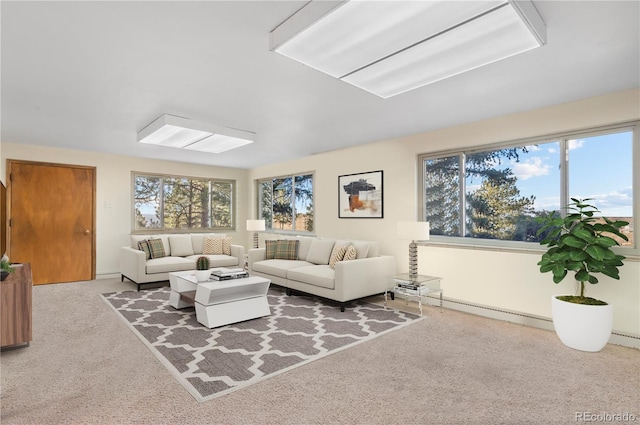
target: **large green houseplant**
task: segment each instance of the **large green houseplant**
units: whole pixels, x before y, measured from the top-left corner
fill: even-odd
[[[567,207],[567,214],[563,218],[556,213],[540,218],[541,227],[537,235],[544,235],[540,244],[548,247],[538,264],[542,273],[552,272],[554,283],[559,283],[572,271],[579,288],[578,295],[561,295],[552,297],[552,305],[554,326],[562,342],[571,347],[586,351],[599,351],[607,342],[611,333],[613,314],[612,307],[603,301],[585,296],[585,283],[598,284],[598,279],[595,275],[599,273],[614,279],[619,279],[619,267],[623,265],[624,256],[615,253],[611,248],[620,245],[618,238],[625,241],[629,239],[619,230],[630,223],[623,221],[617,221],[595,215],[601,212],[594,206],[588,203],[592,199],[581,199],[571,198],[571,202]],[[604,328],[600,337],[595,337],[595,326]],[[581,325],[585,327],[586,337],[579,335]],[[569,317],[559,317],[560,312]],[[585,338],[591,340],[584,343]]]

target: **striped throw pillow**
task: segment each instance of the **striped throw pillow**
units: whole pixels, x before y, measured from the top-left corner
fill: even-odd
[[[333,269],[335,268],[335,264],[340,261],[342,261],[345,255],[347,248],[346,246],[340,244],[336,244],[333,249],[330,258],[329,262],[329,266]]]
[[[350,244],[347,249],[344,256],[343,261],[348,261],[356,259],[357,255],[357,250],[355,246],[356,245]]]
[[[148,245],[150,252],[150,258],[152,259],[165,257],[166,255],[163,243],[161,239],[149,239],[148,241]]]

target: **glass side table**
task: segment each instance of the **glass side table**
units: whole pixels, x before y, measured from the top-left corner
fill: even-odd
[[[420,313],[422,316],[422,310],[423,298],[435,293],[439,293],[439,299],[440,307],[442,307],[442,289],[440,285],[441,277],[422,275],[411,275],[408,273],[399,274],[390,277],[392,287],[385,291],[384,297],[384,305],[387,306],[387,297],[390,293],[393,300],[397,295],[406,300],[414,300],[418,302]]]

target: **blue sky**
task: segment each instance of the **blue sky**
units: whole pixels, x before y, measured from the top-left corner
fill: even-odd
[[[580,198],[595,198],[592,202],[607,216],[632,217],[632,143],[633,135],[630,131],[586,138],[582,138],[569,141],[569,166],[570,196]],[[504,162],[495,168],[503,169],[509,167],[518,179],[517,184],[522,196],[536,195],[535,210],[554,210],[559,208],[560,200],[559,142],[553,142],[528,147],[529,153],[520,154],[520,162],[512,161]],[[477,180],[467,188],[472,189],[480,185]]]

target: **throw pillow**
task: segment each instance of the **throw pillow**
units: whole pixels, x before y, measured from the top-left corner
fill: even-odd
[[[204,240],[203,255],[231,255],[231,248],[230,250],[231,242],[231,238],[220,238],[206,236]]]
[[[163,242],[161,239],[149,239],[148,241],[148,245],[150,252],[150,258],[152,259],[165,257],[166,256],[164,247]]]
[[[330,258],[329,262],[329,266],[333,269],[334,268],[336,263],[343,260],[345,254],[347,249],[348,248],[343,245],[339,244],[336,244],[333,249]]]
[[[278,240],[276,245],[275,254],[275,259],[294,260],[298,260],[299,240]]]
[[[299,242],[298,240],[265,240],[265,259],[277,259],[294,260],[298,260]]]
[[[275,259],[275,256],[277,248],[277,240],[265,240],[265,259]]]
[[[151,258],[151,255],[148,242],[145,238],[144,240],[142,240],[137,243],[138,249],[144,252],[145,254],[145,259],[147,260]]]
[[[356,245],[350,244],[347,249],[344,255],[343,261],[348,261],[356,259],[357,255],[357,250],[355,246]]]

